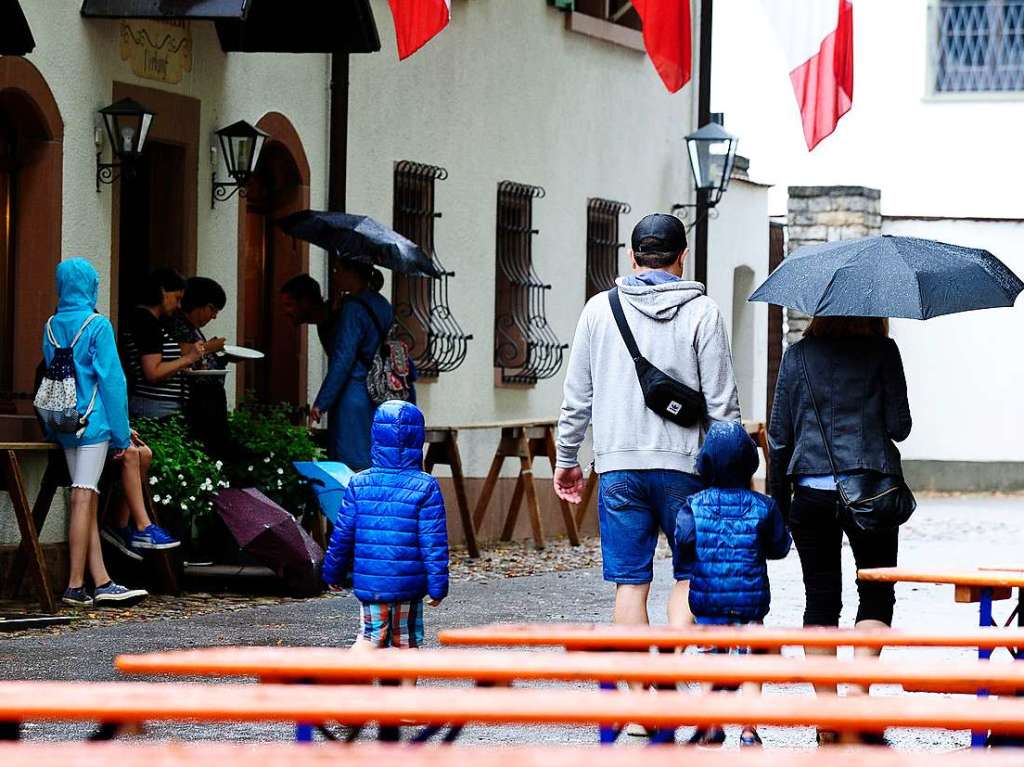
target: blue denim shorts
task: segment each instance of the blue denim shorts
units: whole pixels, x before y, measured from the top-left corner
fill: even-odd
[[[685,499],[705,488],[699,476],[679,471],[655,469],[604,472],[600,476],[598,502],[604,580],[619,584],[633,585],[650,583],[653,578],[653,561],[660,529],[667,537],[673,552],[673,572],[676,580],[688,580],[691,574],[689,564],[680,562],[673,540],[677,514]]]

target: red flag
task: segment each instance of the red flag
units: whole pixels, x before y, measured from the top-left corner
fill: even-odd
[[[673,93],[678,91],[691,79],[692,55],[690,0],[633,0],[633,5],[642,20],[644,43],[649,57],[668,90]]]
[[[404,59],[416,52],[447,25],[450,20],[450,8],[451,0],[389,0],[393,16],[400,59]]]

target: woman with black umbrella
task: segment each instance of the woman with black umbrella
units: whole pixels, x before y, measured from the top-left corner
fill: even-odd
[[[901,456],[894,443],[908,438],[912,425],[903,366],[897,345],[888,336],[888,320],[874,317],[815,317],[799,342],[788,349],[781,364],[769,431],[771,494],[786,515],[800,559],[806,595],[804,626],[838,626],[842,602],[841,550],[844,533],[849,541],[858,569],[897,565],[898,527],[868,532],[857,527],[841,511],[836,479],[866,472],[902,477]],[[856,622],[857,628],[878,628],[891,626],[895,600],[893,584],[857,581],[859,600]],[[833,735],[821,733],[819,739],[829,739]]]

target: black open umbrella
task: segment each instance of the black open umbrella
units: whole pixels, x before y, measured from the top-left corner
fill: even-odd
[[[305,210],[284,217],[277,222],[285,233],[318,246],[337,256],[375,265],[412,276],[436,278],[442,276],[429,256],[416,244],[368,216],[336,212]]]
[[[787,258],[751,296],[749,300],[783,305],[813,316],[864,316],[921,319],[981,309],[1013,306],[1024,284],[1011,270],[990,252],[918,238],[883,235],[876,237],[838,241],[800,248]]]

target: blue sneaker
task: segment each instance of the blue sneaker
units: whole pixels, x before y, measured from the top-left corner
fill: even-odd
[[[62,602],[68,605],[81,608],[85,608],[93,606],[94,602],[93,598],[87,593],[84,587],[68,588],[62,596]]]
[[[96,605],[109,604],[116,604],[128,602],[139,601],[148,596],[148,592],[143,589],[131,589],[120,585],[110,580],[107,584],[97,587],[94,592],[93,600]]]
[[[137,549],[163,550],[175,548],[180,546],[180,541],[176,539],[168,533],[162,528],[154,524],[150,524],[143,531],[135,531],[132,536],[132,546]]]
[[[101,529],[101,537],[117,549],[126,556],[137,561],[142,561],[142,555],[134,549],[134,541],[135,529],[130,526],[121,529],[105,526]]]

